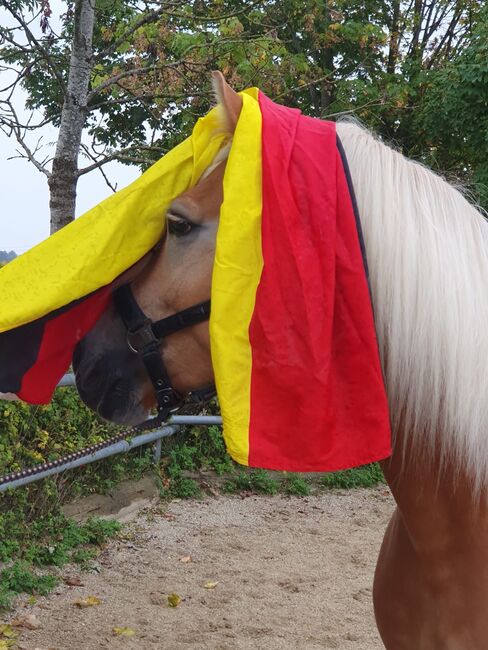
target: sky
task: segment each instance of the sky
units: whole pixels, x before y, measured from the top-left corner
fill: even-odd
[[[40,172],[29,162],[23,159],[11,159],[17,155],[18,145],[14,137],[9,138],[0,131],[0,250],[13,250],[20,254],[41,241],[49,235],[49,194],[46,176]],[[108,196],[112,193],[99,171],[95,170],[79,178],[77,193],[77,205],[76,216],[79,216]],[[111,182],[120,190],[141,174],[138,168],[114,162],[104,166],[104,170]],[[33,145],[37,142],[37,138],[42,135],[46,155],[53,155],[58,131],[50,126],[38,131],[29,141]],[[53,11],[52,24],[56,31],[59,15],[66,10],[66,3],[59,0],[51,0],[50,4]],[[27,118],[31,113],[25,110],[25,94],[19,93],[14,106],[21,117]],[[0,10],[0,22],[3,26],[12,24],[4,10]],[[0,88],[8,82],[6,73],[0,73]]]
[[[20,159],[9,160],[9,158],[16,155],[17,144],[14,138],[8,138],[0,132],[0,250],[13,250],[19,254],[41,241],[49,235],[49,194],[46,176],[40,172],[28,161]],[[99,171],[95,170],[79,179],[77,191],[77,217],[82,214],[112,193]],[[105,166],[105,171],[111,182],[120,190],[140,175],[140,169],[116,163],[110,163]]]

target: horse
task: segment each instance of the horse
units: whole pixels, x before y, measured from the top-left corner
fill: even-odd
[[[373,588],[374,610],[379,633],[387,650],[484,650],[488,645],[488,527],[488,400],[484,399],[488,392],[488,294],[488,225],[483,215],[457,189],[418,162],[411,161],[354,122],[337,122],[337,132],[346,153],[361,218],[378,344],[388,399],[393,439],[392,456],[380,463],[396,504],[379,553]],[[154,322],[209,298],[223,180],[229,147],[224,147],[198,184],[174,200],[166,213],[167,231],[159,248],[148,255],[145,264],[125,277],[140,308]],[[155,405],[155,394],[141,359],[127,348],[125,325],[112,305],[75,351],[74,368],[81,399],[107,419],[126,424],[141,421]],[[213,381],[208,324],[199,322],[166,338],[158,350],[173,387],[182,394]],[[214,83],[225,129],[232,137],[243,101],[217,72]]]

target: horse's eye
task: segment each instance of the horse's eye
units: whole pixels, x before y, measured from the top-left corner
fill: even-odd
[[[186,235],[190,233],[194,226],[191,222],[186,219],[170,217],[169,216],[167,220],[168,226],[168,232],[172,235],[177,237],[181,237]]]

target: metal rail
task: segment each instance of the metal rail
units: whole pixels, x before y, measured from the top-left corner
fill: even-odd
[[[56,467],[50,468],[30,476],[25,476],[10,482],[0,485],[0,493],[10,489],[23,486],[50,476],[118,454],[123,453],[147,444],[154,443],[154,463],[158,463],[161,457],[161,443],[163,438],[173,435],[183,426],[188,425],[205,426],[222,425],[222,418],[218,416],[204,416],[176,415],[171,417],[166,425],[157,430],[141,434],[129,440],[121,440],[81,458],[74,459]],[[75,386],[75,379],[73,374],[66,374],[59,383],[57,387],[68,387]]]

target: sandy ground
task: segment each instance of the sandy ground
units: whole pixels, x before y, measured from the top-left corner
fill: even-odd
[[[63,570],[63,576],[78,577],[84,585],[74,587],[63,584],[49,597],[40,598],[34,606],[21,602],[11,618],[33,614],[42,626],[36,630],[22,630],[17,647],[23,650],[171,649],[260,650],[335,648],[342,650],[381,650],[383,646],[375,628],[371,598],[373,572],[384,529],[393,508],[393,502],[386,487],[376,489],[326,493],[301,499],[294,497],[222,496],[201,501],[174,501],[165,511],[160,505],[144,512],[125,528],[121,538],[110,543],[100,556],[90,574]],[[102,601],[99,605],[80,609],[73,601],[93,595]],[[130,627],[132,637],[114,635],[113,627]],[[176,593],[182,600],[176,608],[169,607],[167,597]]]

